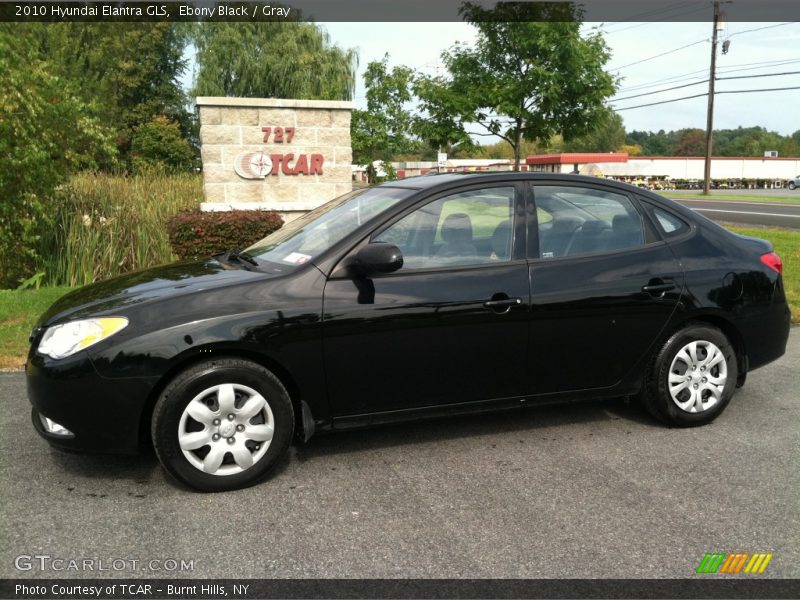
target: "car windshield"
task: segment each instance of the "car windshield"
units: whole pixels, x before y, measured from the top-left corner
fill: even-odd
[[[384,187],[374,187],[355,191],[332,200],[301,217],[286,224],[280,229],[246,249],[246,253],[259,260],[275,264],[279,270],[312,261],[329,248],[342,240],[362,225],[377,215],[415,192],[411,189]]]

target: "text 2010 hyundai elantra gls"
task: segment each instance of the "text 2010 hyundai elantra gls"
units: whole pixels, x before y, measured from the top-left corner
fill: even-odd
[[[668,199],[630,186],[587,177],[506,173],[479,175],[443,175],[393,182],[345,195],[296,220],[241,253],[232,252],[197,262],[184,262],[122,276],[74,291],[52,305],[32,333],[26,374],[35,428],[53,445],[76,450],[131,452],[151,443],[167,471],[193,488],[210,491],[238,488],[261,479],[295,437],[305,441],[318,431],[566,400],[637,395],[652,414],[669,425],[692,426],[710,422],[722,412],[748,372],[783,355],[791,323],[778,258],[769,242],[736,235]]]

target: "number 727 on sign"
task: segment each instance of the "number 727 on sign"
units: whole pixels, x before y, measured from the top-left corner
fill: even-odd
[[[270,135],[273,135],[273,143],[291,143],[296,130],[296,127],[263,127],[261,128],[264,133],[264,137],[263,140],[265,144],[269,142]]]

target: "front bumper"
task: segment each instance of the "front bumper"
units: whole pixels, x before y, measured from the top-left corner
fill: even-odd
[[[27,393],[33,408],[32,419],[35,430],[53,446],[76,451],[130,454],[140,452],[143,411],[156,383],[155,378],[128,378],[110,379],[99,376],[86,352],[57,361],[34,353],[30,354],[26,367]],[[45,417],[66,428],[73,435],[57,435],[47,431],[39,416]]]

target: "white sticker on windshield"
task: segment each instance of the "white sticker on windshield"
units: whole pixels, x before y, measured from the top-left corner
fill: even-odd
[[[298,265],[302,264],[310,260],[311,256],[297,252],[293,252],[286,256],[282,260],[287,263]]]

